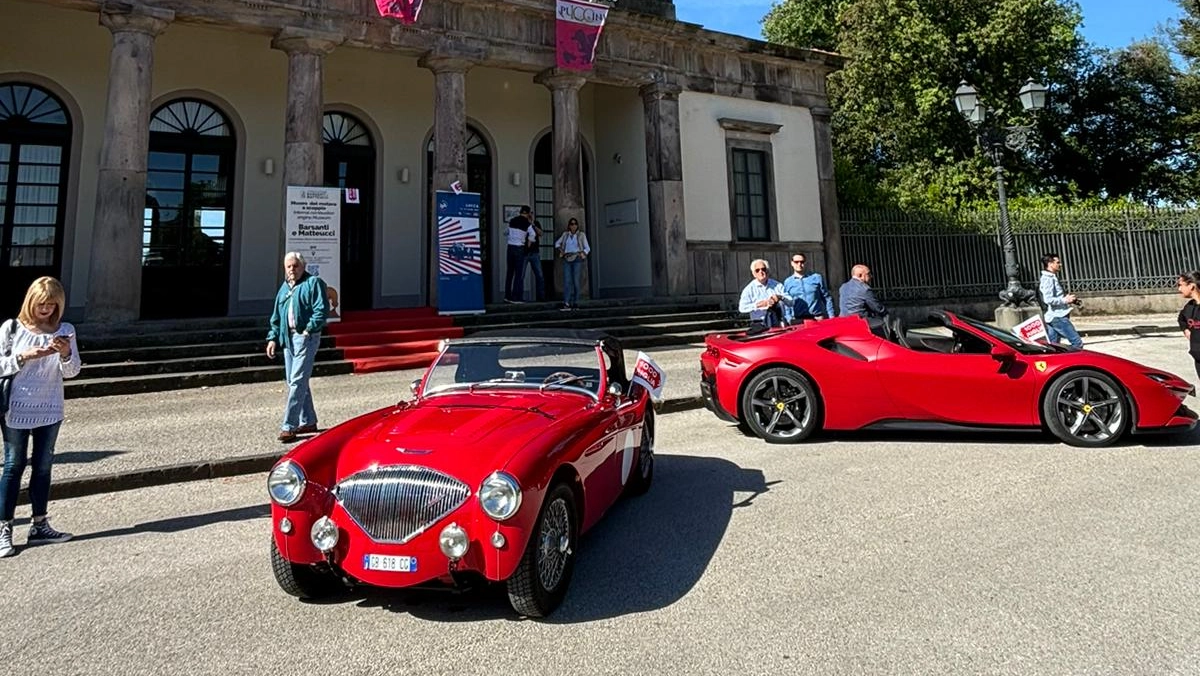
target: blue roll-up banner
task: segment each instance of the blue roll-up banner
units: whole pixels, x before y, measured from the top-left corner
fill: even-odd
[[[436,210],[438,247],[438,314],[475,314],[484,312],[482,257],[480,234],[480,193],[436,191]]]

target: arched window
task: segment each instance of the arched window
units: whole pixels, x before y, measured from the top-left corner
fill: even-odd
[[[323,121],[322,134],[324,144],[339,144],[353,146],[373,146],[369,132],[358,120],[349,115],[337,112],[324,113]]]
[[[7,311],[22,298],[26,288],[32,280],[44,275],[61,276],[62,245],[72,129],[70,117],[62,102],[52,93],[33,84],[12,82],[0,84],[0,290],[0,299]]]
[[[232,181],[237,145],[228,117],[207,102],[193,99],[177,99],[157,108],[151,117],[146,200],[142,254],[143,266],[142,318],[167,318],[226,315],[228,307],[230,217],[233,203]],[[180,296],[180,288],[196,289],[195,296],[185,298]]]

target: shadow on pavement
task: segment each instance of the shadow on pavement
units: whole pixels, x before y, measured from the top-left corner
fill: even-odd
[[[76,451],[58,452],[54,454],[54,460],[55,464],[84,464],[93,462],[128,453],[128,451],[112,450],[99,450],[97,451]]]
[[[663,608],[681,600],[700,579],[722,540],[734,509],[753,508],[754,499],[771,488],[760,470],[743,468],[720,458],[661,455],[656,457],[654,485],[645,496],[621,500],[580,542],[573,578],[563,604],[544,622],[558,624],[586,622]],[[461,593],[431,590],[383,590],[363,586],[340,598],[340,602],[356,602],[363,608],[380,608],[434,621],[474,621],[518,618],[509,605],[503,585],[496,584]]]
[[[148,532],[159,533],[171,533],[220,523],[256,519],[270,516],[270,505],[262,504],[201,514],[171,518],[141,523],[128,527],[76,535],[71,542],[76,542],[109,537],[116,537]]]

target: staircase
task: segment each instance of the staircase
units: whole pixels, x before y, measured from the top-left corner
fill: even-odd
[[[481,331],[526,328],[600,329],[620,339],[625,348],[638,348],[701,343],[707,333],[736,329],[744,323],[712,302],[649,300],[592,301],[587,308],[564,313],[555,302],[487,306],[485,314],[449,317],[439,316],[433,308],[422,308],[345,312],[341,322],[330,324],[323,334],[314,367],[314,376],[364,373],[425,367],[434,359],[439,341]],[[265,354],[266,322],[260,318],[224,318],[162,322],[139,322],[129,327],[76,326],[84,367],[79,376],[66,382],[65,393],[68,398],[114,395],[246,383],[282,380],[282,358],[268,359]]]

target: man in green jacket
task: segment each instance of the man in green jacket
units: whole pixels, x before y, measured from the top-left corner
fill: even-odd
[[[276,296],[267,337],[266,353],[269,358],[274,359],[277,347],[283,347],[285,375],[288,386],[288,395],[284,418],[278,440],[284,443],[296,442],[299,434],[315,433],[317,429],[317,418],[309,385],[316,353],[320,343],[320,335],[326,323],[327,309],[327,296],[326,285],[322,279],[307,273],[305,257],[297,252],[288,252],[284,259],[285,279]]]

